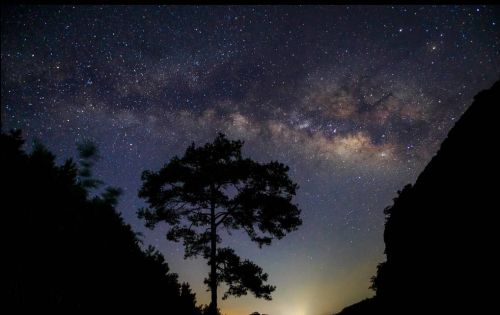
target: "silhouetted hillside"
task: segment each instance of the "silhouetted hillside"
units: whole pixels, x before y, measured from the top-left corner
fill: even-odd
[[[373,287],[376,291],[376,296],[347,308],[339,314],[345,315],[362,314],[485,314],[490,312],[493,292],[487,287],[497,279],[498,257],[498,202],[497,189],[499,156],[498,151],[498,107],[500,103],[500,80],[491,88],[476,95],[473,103],[451,130],[438,152],[422,172],[413,186],[407,185],[398,195],[392,206],[385,209],[387,216],[384,235],[387,261],[379,265],[377,276],[373,280]]]
[[[367,298],[355,304],[345,307],[340,314],[345,315],[371,314],[379,314],[378,311],[378,307],[377,302],[379,301],[374,298]]]
[[[187,284],[180,285],[175,274],[171,273],[162,255],[151,248],[145,252],[141,250],[137,236],[115,210],[119,190],[110,188],[94,198],[88,190],[98,184],[91,177],[92,158],[95,151],[91,147],[81,148],[82,159],[79,167],[70,159],[60,166],[56,165],[54,155],[39,145],[28,155],[21,148],[23,142],[18,132],[11,135],[1,134],[1,160],[2,192],[1,198],[2,228],[4,235],[2,285],[8,289],[2,306],[10,312],[14,310],[20,313],[49,313],[78,314],[136,312],[142,314],[152,313],[197,315],[201,313],[195,306],[195,297]]]

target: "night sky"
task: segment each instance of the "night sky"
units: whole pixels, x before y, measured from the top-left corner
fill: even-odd
[[[40,140],[62,160],[76,155],[76,143],[89,138],[99,146],[101,158],[95,168],[95,175],[107,183],[124,189],[119,208],[125,220],[143,235],[144,245],[153,244],[163,253],[173,272],[193,286],[200,303],[210,303],[203,281],[209,269],[204,260],[183,260],[183,246],[166,240],[164,225],[150,232],[136,216],[136,210],[144,204],[137,196],[141,172],[146,169],[157,170],[174,155],[181,155],[193,140],[198,146],[213,140],[218,132],[226,133],[229,138],[245,140],[243,154],[259,161],[277,160],[290,166],[290,175],[300,186],[295,200],[302,209],[303,226],[280,241],[260,250],[246,235],[236,233],[224,240],[243,257],[251,259],[269,273],[269,282],[277,286],[273,301],[258,300],[251,296],[229,299],[220,303],[223,313],[230,315],[247,315],[254,311],[274,315],[326,315],[373,294],[369,287],[378,263],[385,259],[383,239],[384,209],[406,183],[412,183],[438,149],[440,143],[479,90],[490,87],[500,75],[500,7],[473,6],[214,6],[46,7],[1,7],[1,110],[3,130],[21,128],[28,140],[26,148],[30,149],[34,139]]]

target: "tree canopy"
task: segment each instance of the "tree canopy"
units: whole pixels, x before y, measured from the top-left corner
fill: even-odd
[[[142,175],[143,184],[138,195],[146,200],[148,207],[139,209],[138,216],[144,219],[148,228],[154,228],[157,223],[165,222],[171,225],[166,237],[171,241],[183,242],[186,258],[202,255],[211,267],[211,272],[205,282],[212,292],[212,311],[217,310],[217,286],[223,282],[227,284],[229,288],[222,297],[246,295],[250,291],[255,297],[269,299],[276,287],[265,284],[268,276],[261,268],[248,260],[242,260],[231,248],[218,246],[221,242],[220,231],[242,230],[255,242],[260,246],[271,244],[273,239],[280,239],[301,225],[300,210],[292,201],[298,187],[288,176],[289,167],[276,161],[261,163],[242,157],[241,150],[244,142],[228,140],[224,134],[219,133],[213,142],[197,148],[194,143],[189,146],[182,157],[175,156],[158,171],[144,171]]]
[[[3,282],[7,289],[4,308],[29,313],[42,311],[73,314],[86,314],[100,311],[114,313],[135,311],[139,313],[164,312],[168,314],[195,315],[201,314],[188,284],[179,284],[177,275],[171,272],[162,255],[152,247],[142,251],[139,237],[123,220],[115,208],[121,190],[111,187],[90,192],[90,188],[98,188],[102,183],[92,178],[91,168],[96,159],[97,148],[89,143],[79,145],[80,167],[70,158],[60,165],[56,165],[56,157],[41,144],[36,144],[32,153],[25,153],[22,147],[24,142],[19,131],[0,135],[2,187],[2,231],[7,236],[4,249],[4,274]]]

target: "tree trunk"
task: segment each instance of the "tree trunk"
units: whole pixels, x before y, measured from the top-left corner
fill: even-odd
[[[210,282],[211,296],[210,315],[216,315],[218,307],[217,306],[217,280],[216,247],[216,236],[217,238],[216,229],[215,206],[215,202],[212,202],[211,207],[211,255],[210,259],[211,263]]]

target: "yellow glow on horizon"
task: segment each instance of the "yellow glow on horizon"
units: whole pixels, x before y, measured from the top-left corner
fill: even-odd
[[[292,315],[307,315],[306,310],[303,308],[298,308],[300,309],[290,310],[286,310],[284,313]]]
[[[337,266],[329,272],[325,272],[325,264],[312,265],[307,251],[303,250],[298,254],[291,255],[286,267],[282,265],[269,263],[276,259],[275,254],[270,250],[265,249],[252,254],[256,263],[261,265],[270,275],[270,283],[278,286],[271,301],[256,298],[250,293],[241,297],[231,297],[226,300],[219,299],[219,307],[223,315],[249,315],[255,312],[270,315],[330,315],[340,311],[345,307],[373,295],[373,291],[369,290],[370,279],[376,271],[376,264],[384,259],[381,253],[377,252],[365,259],[349,260],[340,260],[340,258],[320,257],[323,261],[330,260],[332,265]],[[202,285],[202,280],[206,275],[208,268],[202,260],[185,260],[183,264],[192,264],[189,268],[197,272],[180,276],[198,285],[192,287],[197,293],[197,304],[210,304],[210,292],[206,291],[206,286]],[[218,291],[220,297],[228,288],[222,284]],[[260,260],[264,256],[268,261]]]

